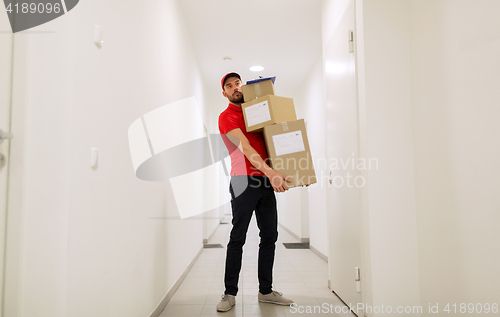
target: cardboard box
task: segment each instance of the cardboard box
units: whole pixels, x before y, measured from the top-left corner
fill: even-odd
[[[275,91],[272,78],[261,81],[257,81],[253,83],[247,83],[247,85],[242,86],[242,91],[244,98],[244,102],[252,101],[260,97],[271,94],[271,95],[275,95]]]
[[[263,129],[263,134],[269,158],[269,164],[274,170],[291,178],[292,182],[287,183],[288,188],[312,184],[317,182],[307,136],[304,119],[299,120],[286,122],[265,126]]]
[[[294,106],[292,98],[282,97],[271,95],[266,95],[266,96],[258,98],[250,102],[242,104],[242,108],[247,132],[260,132],[264,126],[271,125],[271,124],[297,120]]]

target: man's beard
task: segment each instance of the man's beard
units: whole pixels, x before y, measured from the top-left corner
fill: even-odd
[[[243,99],[243,95],[241,92],[239,95],[235,95],[228,97],[229,101],[233,103],[239,104],[243,103],[244,97]]]

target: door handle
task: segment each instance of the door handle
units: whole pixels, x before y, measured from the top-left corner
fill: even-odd
[[[13,137],[13,135],[11,133],[5,132],[1,130],[0,131],[0,144],[4,141],[2,140],[8,139],[12,139]]]

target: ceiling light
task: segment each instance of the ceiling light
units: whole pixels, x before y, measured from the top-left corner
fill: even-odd
[[[260,66],[254,66],[250,67],[251,72],[252,71],[256,71],[255,72],[264,70],[264,67]]]

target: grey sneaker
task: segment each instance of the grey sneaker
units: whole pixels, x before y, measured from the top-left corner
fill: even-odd
[[[231,309],[235,304],[235,296],[226,294],[225,294],[221,296],[221,300],[217,305],[217,311],[221,312],[225,312],[231,310]]]
[[[285,297],[284,297],[282,293],[275,291],[273,291],[269,294],[263,295],[263,294],[259,292],[258,294],[258,298],[259,302],[276,304],[280,305],[284,305],[288,306],[294,303],[294,301]]]

